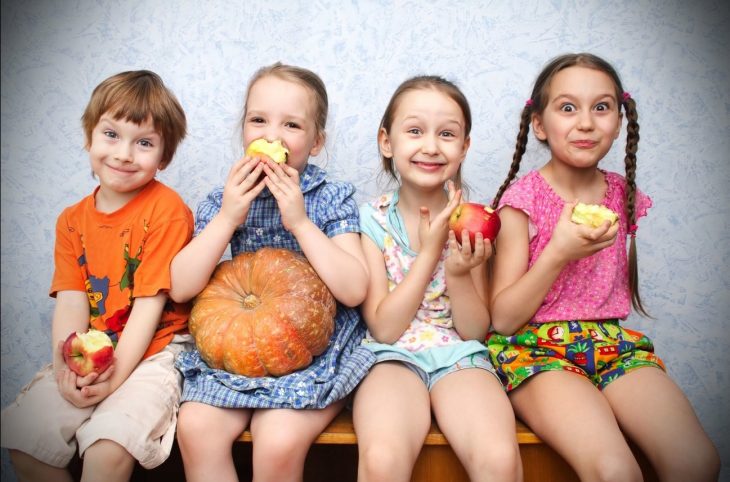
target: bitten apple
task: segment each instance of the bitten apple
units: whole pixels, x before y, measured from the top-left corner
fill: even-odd
[[[462,232],[465,228],[468,232],[471,245],[473,248],[475,241],[475,236],[477,232],[481,232],[485,241],[491,242],[496,238],[501,226],[501,221],[496,211],[489,207],[478,203],[462,203],[454,209],[449,218],[449,228],[454,231],[456,239],[460,244],[462,241]]]
[[[72,332],[63,344],[62,352],[65,362],[69,368],[79,376],[85,376],[92,372],[101,373],[111,365],[113,358],[114,347],[112,341],[106,333],[91,328],[87,333]]]
[[[571,221],[578,224],[584,224],[595,228],[601,226],[607,219],[612,224],[616,222],[619,216],[613,211],[603,205],[591,204],[577,203],[572,212]]]
[[[279,138],[272,142],[268,142],[265,138],[259,138],[250,143],[246,150],[246,155],[251,156],[262,155],[267,157],[279,164],[284,164],[287,160],[289,152],[282,144]]]

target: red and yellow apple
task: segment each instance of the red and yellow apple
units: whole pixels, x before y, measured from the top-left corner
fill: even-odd
[[[590,226],[594,228],[601,226],[607,219],[612,224],[618,220],[618,215],[610,209],[602,205],[592,204],[577,203],[573,210],[571,217],[571,221],[578,224],[582,224]]]
[[[473,248],[475,241],[475,236],[477,232],[482,233],[484,240],[488,242],[494,241],[501,227],[501,221],[496,211],[489,207],[478,203],[461,203],[451,214],[449,220],[449,228],[454,231],[457,241],[462,243],[462,232],[465,228],[468,232],[471,245]]]
[[[65,341],[62,348],[62,352],[66,365],[79,376],[85,376],[92,372],[102,373],[110,366],[113,360],[114,350],[112,341],[106,333],[93,329],[89,329],[86,333],[76,332],[72,332]]]
[[[281,164],[286,163],[289,152],[288,149],[284,147],[279,139],[272,142],[270,142],[263,138],[259,138],[251,142],[247,148],[245,154],[248,156],[264,156],[269,158],[276,163]]]

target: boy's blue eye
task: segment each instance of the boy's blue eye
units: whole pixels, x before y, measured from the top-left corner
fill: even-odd
[[[146,139],[142,139],[141,141],[140,139],[140,144],[144,147],[153,147],[153,145],[150,141]]]
[[[116,132],[110,130],[106,130],[102,133],[106,136],[112,138],[116,138],[117,136]]]

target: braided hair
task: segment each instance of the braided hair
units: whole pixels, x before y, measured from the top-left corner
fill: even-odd
[[[550,82],[557,73],[568,67],[577,66],[598,70],[607,74],[614,82],[620,112],[621,108],[625,108],[627,121],[627,138],[625,154],[625,177],[626,181],[625,204],[630,242],[628,257],[629,286],[633,308],[643,316],[649,316],[642,304],[639,292],[637,255],[635,242],[636,224],[636,191],[635,176],[639,134],[638,115],[635,102],[628,93],[624,91],[618,73],[607,61],[593,54],[587,53],[561,55],[551,60],[537,77],[530,97],[523,108],[520,117],[520,125],[512,161],[507,177],[499,188],[492,203],[491,208],[496,209],[503,194],[515,179],[520,167],[521,161],[526,149],[530,127],[533,116],[542,114],[547,105]],[[548,144],[543,139],[539,141]]]

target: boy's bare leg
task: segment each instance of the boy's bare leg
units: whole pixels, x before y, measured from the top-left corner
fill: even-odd
[[[9,453],[18,479],[23,482],[48,481],[73,482],[71,475],[66,469],[52,466],[42,462],[35,458],[21,451],[10,449]]]

